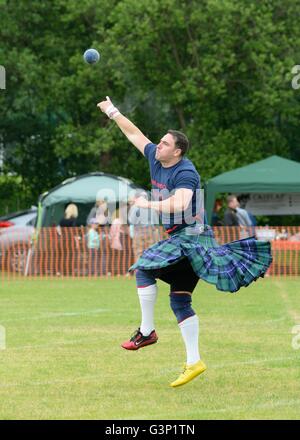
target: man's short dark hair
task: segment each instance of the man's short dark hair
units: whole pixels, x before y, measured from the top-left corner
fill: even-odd
[[[188,151],[189,147],[189,141],[186,135],[179,131],[170,129],[169,128],[168,133],[172,135],[175,141],[175,147],[181,150],[181,156],[185,156],[183,155]]]

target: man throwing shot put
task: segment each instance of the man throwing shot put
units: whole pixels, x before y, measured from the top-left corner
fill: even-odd
[[[192,162],[184,157],[189,148],[189,141],[183,133],[170,129],[161,139],[157,145],[152,143],[140,130],[117,109],[108,98],[97,105],[109,118],[113,119],[130,142],[145,156],[149,163],[152,187],[152,200],[149,201],[142,197],[135,199],[135,206],[143,208],[154,209],[160,214],[163,226],[170,237],[155,244],[145,251],[130,270],[136,270],[137,289],[141,310],[141,324],[130,339],[121,344],[123,348],[129,350],[137,350],[148,345],[156,343],[158,339],[154,324],[154,309],[157,296],[157,278],[170,285],[170,304],[178,323],[186,349],[186,360],[183,371],[175,381],[169,385],[175,387],[186,384],[206,370],[206,366],[200,357],[198,340],[199,328],[199,320],[192,306],[192,294],[200,278],[215,285],[218,290],[235,292],[265,274],[272,260],[269,242],[261,242],[252,237],[219,246],[215,240],[212,229],[207,225],[199,212],[200,177]],[[199,215],[203,223],[199,225]]]

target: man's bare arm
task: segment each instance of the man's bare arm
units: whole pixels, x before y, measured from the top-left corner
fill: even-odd
[[[114,120],[120,129],[132,144],[144,155],[144,149],[147,144],[151,142],[130,120],[120,113],[118,109],[114,107],[108,96],[107,99],[97,104],[101,111],[107,114],[110,118]]]
[[[193,193],[192,189],[181,188],[177,189],[174,195],[162,201],[147,201],[144,197],[140,197],[134,202],[137,207],[154,209],[155,210],[162,213],[173,213],[184,212],[188,207],[192,199]]]

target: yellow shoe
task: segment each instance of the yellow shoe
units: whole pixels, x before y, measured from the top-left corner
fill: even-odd
[[[186,384],[187,383],[205,371],[207,367],[206,366],[203,361],[200,360],[194,364],[190,365],[184,364],[184,371],[180,375],[177,380],[176,380],[170,384],[170,386],[175,387]]]

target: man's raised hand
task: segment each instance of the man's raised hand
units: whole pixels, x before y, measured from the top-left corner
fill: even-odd
[[[97,105],[104,114],[105,112],[107,116],[111,119],[113,119],[120,114],[119,110],[113,105],[109,97],[107,96],[106,95],[106,100],[99,103]]]

